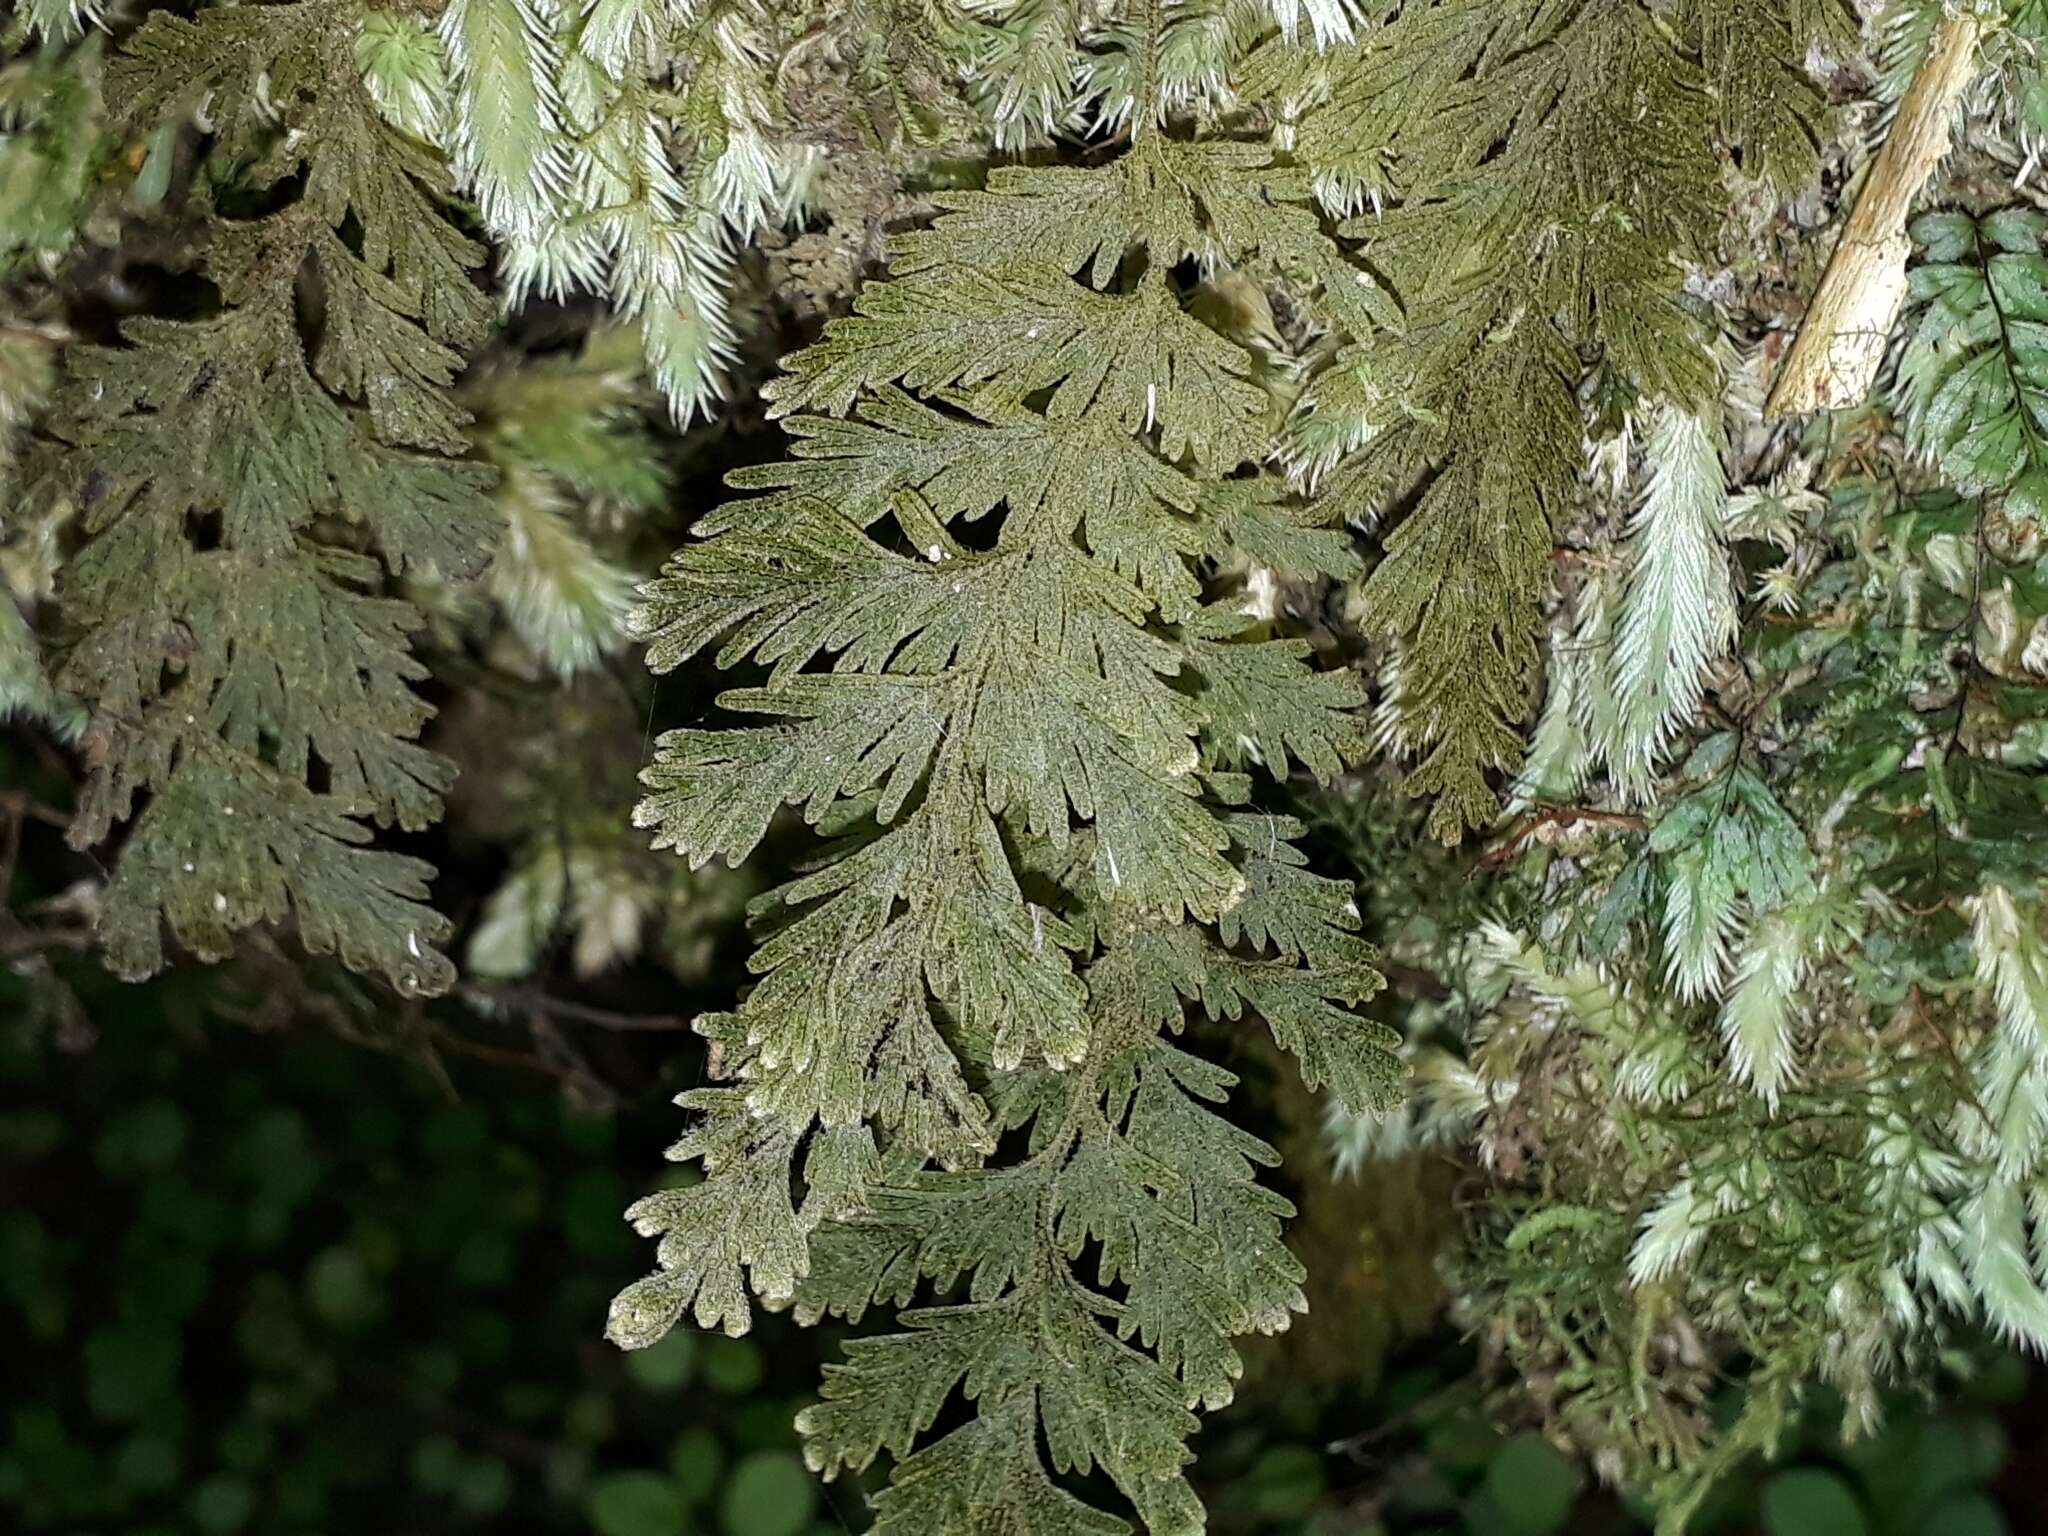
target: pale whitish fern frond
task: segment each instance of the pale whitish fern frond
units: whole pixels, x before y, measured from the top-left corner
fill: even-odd
[[[2048,1079],[2039,1042],[2016,1038],[2013,1032],[2001,1026],[1981,1044],[1971,1067],[1977,1106],[1964,1106],[1957,1115],[1956,1134],[1963,1145],[1996,1166],[2002,1178],[2024,1177],[2038,1160],[2048,1128]]]
[[[986,94],[997,149],[1010,152],[1047,139],[1070,116],[1078,97],[1084,62],[1076,43],[1079,18],[1071,0],[1017,0],[986,32],[982,50],[967,74]]]
[[[440,27],[457,80],[454,146],[458,176],[474,191],[499,245],[508,301],[604,292],[620,316],[637,324],[648,369],[679,423],[711,408],[736,345],[728,298],[732,244],[787,216],[812,163],[808,148],[776,144],[772,50],[750,12],[633,0],[608,0],[580,12],[552,0],[457,0]],[[661,83],[672,70],[683,83],[671,92]],[[678,158],[684,140],[697,156]]]
[[[1389,642],[1375,678],[1375,699],[1371,721],[1372,739],[1375,752],[1382,756],[1397,759],[1411,754],[1415,745],[1408,728],[1410,718],[1405,705],[1404,670],[1402,664],[1402,648],[1399,642]]]
[[[1508,810],[1518,813],[1541,801],[1569,801],[1577,796],[1595,764],[1600,743],[1609,738],[1616,716],[1615,701],[1605,662],[1611,644],[1612,592],[1598,572],[1590,572],[1574,598],[1569,620],[1554,627],[1548,660],[1548,690],[1529,751],[1508,799]]]
[[[2048,1303],[2030,1263],[2026,1215],[2020,1190],[2010,1182],[1996,1179],[1966,1200],[1958,1210],[1959,1248],[1971,1291],[1982,1307],[1985,1319],[1999,1336],[2039,1352],[2048,1351]]]
[[[1758,919],[1745,940],[1733,987],[1720,1012],[1720,1028],[1734,1081],[1749,1084],[1774,1111],[1781,1092],[1795,1077],[1792,1038],[1796,992],[1806,968],[1809,951],[1808,925],[1794,908],[1767,914]]]
[[[1549,687],[1528,752],[1505,806],[1510,814],[1525,811],[1539,801],[1570,801],[1584,783],[1590,763],[1590,744],[1580,726],[1577,698],[1582,684],[1581,672],[1559,646],[1552,649]]]
[[[1978,1097],[1996,1133],[1996,1146],[1981,1149],[1995,1160],[2001,1178],[2016,1180],[2032,1174],[2048,1137],[2048,943],[2044,943],[2037,904],[2017,897],[2005,884],[1991,883],[1971,900],[1972,942],[1977,980],[1991,995],[1999,1026],[1980,1047],[1974,1066]],[[1979,1143],[1990,1137],[1981,1120],[1965,1115],[1959,1132]]]
[[[365,83],[381,114],[396,127],[428,142],[442,141],[446,133],[448,94],[447,63],[440,37],[418,18],[387,11],[370,11],[364,15],[356,38],[355,57]]]
[[[1629,527],[1631,569],[1615,628],[1614,687],[1619,707],[1615,731],[1604,745],[1619,786],[1632,800],[1646,797],[1659,761],[1699,707],[1704,666],[1734,642],[1736,613],[1721,536],[1727,505],[1720,453],[1718,412],[1696,412],[1669,405],[1660,407],[1645,446],[1650,475],[1646,494]]]
[[[468,969],[473,975],[496,980],[518,980],[532,974],[566,913],[572,965],[579,976],[591,977],[638,953],[654,893],[619,860],[603,850],[577,847],[565,851],[552,840],[540,839],[491,896],[465,950]]]
[[[37,721],[67,743],[77,739],[87,723],[87,716],[77,701],[51,687],[34,635],[13,599],[0,588],[0,725],[22,718]]]
[[[610,296],[620,315],[637,321],[650,374],[680,422],[707,408],[719,393],[721,370],[734,348],[725,290],[729,261],[718,209],[702,207],[671,158],[665,120],[653,109],[652,94],[643,82],[614,80],[580,57],[567,68],[569,115],[581,134],[572,157],[574,215],[555,236],[560,252],[537,252],[521,268],[543,284],[595,287],[594,274],[608,268]]]
[[[1739,1191],[1732,1180],[1720,1179],[1709,1189],[1701,1189],[1692,1178],[1683,1178],[1646,1212],[1628,1260],[1630,1282],[1637,1287],[1661,1281],[1685,1266],[1697,1252],[1715,1220],[1737,1208]]]
[[[506,518],[506,532],[489,573],[490,590],[517,635],[547,668],[565,680],[626,643],[625,618],[633,605],[636,576],[602,557],[569,521],[569,503],[546,475],[523,464],[504,467],[497,498]]]
[[[1719,993],[1728,975],[1732,948],[1743,932],[1743,914],[1738,891],[1726,868],[1703,846],[1694,846],[1673,857],[1665,903],[1664,934],[1667,957],[1667,978],[1682,1001],[1697,1002]]]
[[[1804,832],[1759,777],[1746,768],[1737,767],[1671,806],[1658,820],[1649,840],[1652,853],[1661,856],[1665,883],[1663,926],[1667,978],[1680,1000],[1691,1004],[1722,995],[1730,976],[1732,954],[1753,918],[1816,899],[1812,854]],[[1824,910],[1816,905],[1809,916],[1816,938],[1826,927]],[[1732,751],[1733,738],[1721,737],[1720,746]]]
[[[2048,1046],[2048,942],[2042,938],[2040,913],[2035,901],[2016,897],[2006,885],[1995,883],[1986,886],[1972,902],[1973,944],[1979,981],[1991,989],[2003,1027],[2038,1047]]]
[[[2048,617],[2036,621],[2021,652],[2020,661],[2023,668],[2037,675],[2048,676]]]
[[[1271,13],[1284,38],[1291,42],[1298,38],[1305,20],[1317,50],[1326,49],[1351,40],[1362,25],[1364,18],[1357,0],[1270,0]]]
[[[1622,1093],[1633,1103],[1648,1105],[1673,1105],[1695,1092],[1700,1079],[1700,1065],[1686,1029],[1668,1019],[1645,1020],[1634,1032],[1630,1045],[1620,1063],[1616,1081]]]
[[[1930,1292],[1948,1309],[1967,1314],[1975,1308],[1976,1300],[1960,1256],[1964,1243],[1962,1228],[1955,1216],[1936,1205],[1930,1209],[1917,1234],[1908,1268],[1916,1283]]]
[[[552,221],[566,186],[567,170],[561,138],[558,89],[560,9],[555,0],[452,0],[440,19],[440,35],[456,78],[454,117],[451,126],[457,179],[475,193],[487,227],[499,239],[516,243],[534,240]]]
[[[672,4],[651,3],[647,0],[591,0],[582,6],[583,21],[576,39],[576,51],[614,79],[647,73],[656,65],[655,48],[670,16],[686,25],[695,20],[701,8],[699,0],[678,0]]]
[[[1390,404],[1363,367],[1330,370],[1316,377],[1299,404],[1288,431],[1275,448],[1275,461],[1305,494],[1315,494],[1326,477],[1346,458],[1366,447],[1386,427]]]
[[[1325,1112],[1324,1141],[1338,1177],[1351,1177],[1368,1164],[1394,1161],[1418,1151],[1453,1148],[1469,1141],[1486,1112],[1501,1110],[1515,1095],[1516,1083],[1488,1080],[1464,1057],[1438,1047],[1408,1047],[1401,1052],[1409,1070],[1407,1099],[1386,1110],[1359,1109],[1332,1099]]]
[[[105,8],[104,0],[26,0],[25,9],[30,27],[44,38],[62,41],[78,37],[89,27],[102,27]]]

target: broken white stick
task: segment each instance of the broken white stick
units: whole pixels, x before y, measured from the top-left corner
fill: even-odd
[[[1927,54],[1901,100],[1891,132],[1873,165],[1765,406],[1768,417],[1857,406],[1869,395],[1907,292],[1908,215],[1923,185],[1950,148],[1952,118],[1976,74],[1976,50],[1984,28],[1979,16],[1962,14],[1949,16],[1936,31]]]

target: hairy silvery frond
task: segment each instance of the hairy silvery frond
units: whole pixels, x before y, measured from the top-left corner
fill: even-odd
[[[1515,984],[1532,995],[1547,1018],[1569,1018],[1577,1027],[1599,1033],[1610,1030],[1620,1015],[1624,1004],[1609,980],[1590,964],[1576,964],[1559,970],[1536,942],[1495,922],[1486,922],[1479,931],[1483,954]]]
[[[1994,1180],[1967,1199],[1957,1211],[1960,1256],[1973,1294],[1982,1307],[1985,1319],[2000,1337],[2024,1344],[2037,1353],[2048,1350],[2048,1302],[2030,1261],[2027,1218],[2020,1188],[2003,1180]]]
[[[473,931],[464,954],[471,973],[489,979],[521,979],[533,973],[559,926],[568,934],[573,967],[578,975],[590,977],[638,954],[653,892],[617,858],[602,850],[539,839],[486,902],[481,921]]]
[[[719,289],[707,283],[693,286],[692,293],[703,302],[692,303],[689,298],[650,304],[639,316],[643,348],[652,376],[680,421],[705,409],[720,394],[723,364],[731,357],[733,345]]]
[[[1600,744],[1609,739],[1616,719],[1616,702],[1607,663],[1611,645],[1614,594],[1608,582],[1597,571],[1589,572],[1574,598],[1570,613],[1554,626],[1547,667],[1548,689],[1527,756],[1507,801],[1509,810],[1522,811],[1541,801],[1569,801],[1577,795],[1595,766]]]
[[[1646,796],[1657,764],[1699,708],[1704,666],[1734,642],[1736,613],[1722,537],[1726,506],[1717,411],[1660,406],[1644,447],[1649,469],[1648,489],[1629,526],[1630,572],[1615,628],[1614,687],[1619,712],[1613,734],[1604,744],[1618,785],[1633,800]]]
[[[552,0],[457,0],[440,24],[457,81],[453,143],[458,174],[476,194],[499,247],[508,301],[606,292],[617,314],[636,323],[651,374],[679,423],[710,407],[735,344],[728,297],[731,244],[788,215],[813,160],[806,146],[778,144],[772,48],[749,10],[609,0],[578,13]]]
[[[1680,999],[1693,1003],[1718,994],[1728,975],[1731,948],[1743,931],[1743,914],[1738,890],[1729,870],[1705,847],[1695,845],[1672,859],[1664,915],[1664,935],[1667,957],[1667,979]]]
[[[1703,1071],[1688,1031],[1680,1021],[1652,1016],[1632,1024],[1628,1047],[1621,1060],[1617,1077],[1618,1086],[1631,1102],[1646,1105],[1669,1105],[1684,1099],[1696,1089]]]
[[[1452,1148],[1471,1138],[1485,1114],[1505,1108],[1515,1095],[1517,1085],[1485,1078],[1466,1058],[1438,1046],[1406,1047],[1401,1054],[1409,1067],[1409,1095],[1403,1103],[1384,1110],[1357,1109],[1332,1100],[1325,1112],[1324,1141],[1338,1176],[1353,1175],[1368,1163],[1392,1161],[1415,1152]],[[1490,1149],[1482,1142],[1482,1158]]]
[[[12,317],[0,313],[0,321],[8,322],[0,332],[0,469],[12,462],[17,434],[48,399],[55,380],[59,333],[40,334],[32,327],[12,323]]]
[[[105,0],[25,0],[24,9],[30,26],[44,38],[62,40],[79,36],[89,27],[101,27],[105,8]]]
[[[538,237],[553,220],[566,185],[567,167],[561,138],[557,81],[563,14],[556,0],[452,0],[440,19],[440,35],[455,77],[455,110],[451,124],[457,179],[475,193],[488,228],[497,238],[518,244]]]
[[[506,518],[506,531],[488,575],[490,589],[508,622],[540,662],[562,679],[588,668],[626,643],[625,617],[632,607],[636,576],[606,560],[570,522],[568,502],[545,475],[528,465],[512,464],[502,469],[497,501]]]
[[[415,16],[379,10],[366,13],[356,37],[355,58],[372,97],[387,120],[403,131],[432,143],[445,137],[449,93],[446,58],[440,36]]]
[[[572,121],[584,126],[572,157],[574,220],[563,225],[563,267],[579,285],[594,286],[589,275],[608,266],[611,298],[619,314],[638,321],[650,374],[680,421],[707,407],[718,393],[721,365],[731,356],[732,334],[726,311],[725,289],[728,260],[718,210],[702,206],[671,156],[667,128],[644,82],[611,80],[580,58],[566,72],[579,83],[571,98]]]
[[[1716,1218],[1734,1210],[1739,1202],[1739,1189],[1733,1180],[1722,1177],[1703,1190],[1688,1176],[1670,1188],[1642,1217],[1640,1232],[1630,1252],[1628,1266],[1631,1283],[1639,1287],[1662,1280],[1684,1266],[1698,1250]]]
[[[1793,1039],[1797,989],[1804,974],[1810,945],[1809,925],[1804,912],[1792,908],[1764,915],[1750,928],[1737,964],[1735,982],[1720,1012],[1720,1027],[1734,1081],[1750,1085],[1774,1109],[1781,1091],[1794,1078]]]
[[[565,823],[552,819],[531,832],[500,886],[490,896],[464,950],[470,973],[493,980],[522,980],[547,965],[557,943],[563,945],[576,975],[589,977],[637,959],[659,961],[672,975],[689,980],[703,979],[716,957],[719,939],[740,914],[754,887],[750,880],[725,870],[690,872],[671,862],[651,859],[637,838],[609,818],[584,819],[572,816]]]
[[[1389,404],[1375,387],[1368,371],[1360,367],[1328,371],[1316,377],[1298,405],[1289,430],[1276,449],[1276,462],[1305,492],[1314,493],[1326,477],[1341,461],[1365,447],[1383,429]]]
[[[980,52],[969,68],[969,79],[986,95],[996,148],[1007,151],[1045,140],[1066,120],[1076,101],[1084,63],[1077,42],[1080,18],[1071,0],[1021,0],[987,27]]]
[[[616,564],[598,545],[598,535],[618,532],[664,504],[669,490],[668,474],[646,420],[647,393],[633,334],[621,327],[592,331],[579,353],[501,360],[477,371],[462,393],[481,425],[478,447],[499,472],[495,499],[505,524],[487,586],[506,621],[540,664],[564,680],[624,644],[624,619],[638,575]]]
[[[1306,22],[1316,48],[1325,49],[1352,39],[1364,20],[1362,9],[1357,0],[1269,0],[1273,17],[1287,41],[1293,42]]]
[[[1228,0],[1200,0],[1176,7],[1159,39],[1156,66],[1161,106],[1170,113],[1187,114],[1221,109],[1231,98],[1230,65],[1256,33],[1246,22],[1251,7]]]
[[[1959,1114],[1958,1135],[1996,1163],[2001,1178],[2019,1180],[2033,1174],[2048,1138],[2048,943],[2043,940],[2038,903],[2019,898],[2003,883],[1990,883],[1970,902],[1976,980],[1991,996],[1999,1023],[1980,1045],[1972,1065],[1982,1115]]]
[[[2002,882],[1987,885],[1970,903],[1973,917],[1972,942],[1978,982],[1991,989],[2002,1027],[2019,1039],[2048,1052],[2048,937],[2044,937],[2039,899],[2018,897]]]
[[[2025,1178],[2038,1162],[2048,1133],[2048,1067],[2039,1038],[2027,1039],[2002,1025],[1981,1042],[1970,1066],[1977,1103],[1960,1107],[1954,1132],[1961,1144],[1996,1166],[2002,1178]]]
[[[75,741],[87,723],[86,713],[77,701],[51,687],[34,636],[16,603],[0,588],[0,725],[24,718],[41,723],[61,740]]]
[[[1528,752],[1505,806],[1510,813],[1522,811],[1540,801],[1568,801],[1576,796],[1590,768],[1590,744],[1581,728],[1577,699],[1582,683],[1582,672],[1557,648],[1553,647],[1549,672],[1549,687]]]
[[[1732,950],[1753,917],[1814,898],[1813,856],[1804,831],[1755,772],[1738,765],[1670,807],[1652,830],[1649,849],[1662,857],[1666,885],[1663,920],[1667,978],[1680,1000],[1689,1003],[1720,995],[1729,977]],[[1726,733],[1709,741],[1693,759],[1727,762],[1736,745]],[[1769,1018],[1768,1010],[1746,1020],[1760,1030]],[[1754,995],[1759,1003],[1769,998],[1767,992]]]
[[[1375,677],[1376,697],[1371,720],[1374,750],[1385,757],[1397,758],[1409,755],[1415,747],[1408,731],[1409,717],[1404,705],[1402,647],[1397,643],[1389,643]]]

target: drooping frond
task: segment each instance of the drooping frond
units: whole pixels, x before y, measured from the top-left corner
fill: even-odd
[[[126,976],[148,975],[163,963],[163,929],[203,958],[224,955],[239,928],[292,918],[303,941],[418,993],[446,987],[453,969],[432,947],[447,926],[425,903],[426,865],[371,846],[370,824],[420,828],[436,815],[451,769],[413,740],[431,711],[410,688],[424,671],[406,649],[416,612],[380,592],[385,572],[474,573],[489,550],[488,470],[459,461],[466,418],[445,389],[485,322],[486,302],[467,276],[482,254],[447,221],[439,164],[385,121],[355,66],[358,6],[345,0],[206,10],[196,22],[157,12],[130,41],[109,86],[132,120],[148,128],[205,104],[216,154],[259,164],[257,182],[298,191],[276,212],[218,225],[206,261],[223,306],[204,319],[128,321],[122,346],[73,349],[52,422],[50,493],[74,500],[89,537],[59,595],[82,635],[63,658],[57,680],[91,711],[83,748],[92,771],[72,836],[83,847],[136,816],[105,898],[101,930],[113,965]],[[310,351],[301,312],[301,273],[317,274],[325,307]]]
[[[815,870],[784,887],[741,1007],[699,1025],[720,1046],[731,1082],[684,1095],[698,1120],[673,1155],[704,1160],[705,1181],[634,1208],[663,1265],[615,1304],[613,1337],[642,1345],[683,1315],[741,1331],[754,1297],[854,1319],[887,1302],[908,1331],[856,1340],[802,1422],[814,1466],[860,1468],[886,1449],[898,1462],[877,1529],[951,1536],[987,1531],[985,1488],[1062,1530],[1112,1528],[1052,1478],[1099,1466],[1151,1530],[1193,1530],[1200,1514],[1181,1472],[1193,1404],[1226,1402],[1238,1367],[1231,1334],[1280,1327],[1299,1304],[1299,1269],[1278,1242],[1285,1204],[1252,1181],[1271,1153],[1216,1116],[1230,1077],[1162,1039],[1189,1011],[1260,1018],[1309,1081],[1361,1106],[1384,1102],[1398,1070],[1386,1033],[1351,1010],[1378,986],[1344,884],[1309,874],[1291,843],[1299,824],[1247,808],[1241,762],[1332,775],[1365,746],[1351,677],[1311,671],[1300,643],[1265,636],[1256,605],[1205,577],[1202,559],[1242,545],[1343,566],[1351,557],[1271,480],[1243,475],[1271,438],[1248,354],[1192,317],[1170,269],[1185,255],[1294,283],[1311,302],[1341,287],[1346,322],[1359,323],[1354,275],[1263,151],[1142,135],[1123,157],[1089,170],[1007,170],[983,192],[945,194],[938,224],[899,243],[893,275],[789,364],[770,392],[794,439],[795,459],[732,477],[757,495],[717,511],[647,590],[639,620],[659,669],[706,649],[767,667],[765,682],[720,696],[741,725],[673,731],[659,740],[639,821],[693,863],[745,858],[785,805],[836,835]],[[976,1411],[965,1425],[926,1445],[940,1405],[963,1379]],[[1028,1155],[996,1160],[1002,1131],[1030,1126]],[[962,1295],[924,1306],[921,1279]]]
[[[1581,465],[1580,350],[1598,345],[1629,388],[1697,417],[1714,389],[1708,349],[1681,296],[1679,263],[1703,252],[1719,207],[1711,154],[1713,103],[1698,57],[1640,7],[1622,0],[1572,7],[1440,0],[1406,7],[1371,32],[1372,45],[1304,64],[1279,43],[1268,45],[1268,79],[1291,107],[1286,132],[1328,206],[1352,216],[1340,229],[1401,301],[1408,327],[1342,351],[1330,371],[1308,383],[1284,453],[1359,518],[1400,514],[1363,596],[1378,626],[1411,642],[1404,682],[1406,736],[1421,759],[1409,783],[1439,801],[1431,827],[1447,839],[1497,812],[1489,774],[1515,771],[1534,678],[1552,534],[1575,497]]]
[[[1644,445],[1649,485],[1629,526],[1629,573],[1613,637],[1615,718],[1602,748],[1624,793],[1639,799],[1647,794],[1653,774],[1674,738],[1693,721],[1701,699],[1703,670],[1735,639],[1736,613],[1722,537],[1726,505],[1717,426],[1711,415],[1668,406],[1661,408]]]

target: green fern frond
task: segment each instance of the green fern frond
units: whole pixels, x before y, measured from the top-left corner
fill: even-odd
[[[161,924],[203,958],[225,954],[236,929],[293,918],[304,942],[420,993],[445,987],[453,969],[432,947],[447,926],[424,902],[426,866],[370,847],[368,823],[419,828],[436,816],[452,770],[412,740],[431,711],[410,688],[425,673],[406,647],[418,614],[379,593],[384,573],[474,574],[488,549],[487,471],[443,456],[463,450],[466,416],[445,393],[465,347],[480,339],[487,303],[466,276],[482,255],[445,220],[439,164],[382,118],[354,60],[360,10],[348,0],[207,10],[196,22],[153,14],[115,66],[110,88],[145,127],[206,102],[215,153],[251,166],[258,187],[303,180],[297,199],[260,218],[218,223],[206,260],[223,307],[206,319],[128,321],[124,346],[74,349],[53,419],[52,493],[80,505],[88,537],[60,596],[80,635],[58,673],[93,714],[85,742],[91,773],[72,837],[95,844],[146,795],[105,898],[103,929],[111,962],[126,976],[145,975],[162,965]],[[302,341],[302,290],[319,306],[313,350]]]
[[[1896,393],[1909,442],[1966,492],[2004,490],[2032,475],[2031,484],[2048,484],[2048,215],[2010,208],[1976,220],[1959,213],[1935,213],[1916,220],[1911,230],[1923,256],[1910,275],[1912,302],[1918,313],[1897,369]]]
[[[1607,365],[1636,393],[1698,410],[1712,397],[1715,379],[1704,336],[1682,298],[1678,263],[1703,253],[1719,218],[1711,98],[1697,59],[1638,6],[1618,0],[1568,8],[1442,0],[1403,8],[1371,33],[1372,46],[1319,59],[1292,91],[1287,132],[1325,204],[1350,216],[1339,230],[1397,298],[1409,324],[1341,351],[1330,374],[1309,380],[1284,459],[1315,470],[1319,489],[1358,518],[1399,516],[1361,598],[1376,627],[1405,639],[1404,736],[1422,760],[1409,780],[1416,793],[1438,798],[1431,830],[1448,839],[1498,813],[1489,775],[1515,772],[1535,672],[1552,531],[1577,495],[1584,435],[1577,395],[1582,349],[1603,348]],[[1347,456],[1325,474],[1334,447]]]
[[[1101,1466],[1152,1530],[1193,1530],[1201,1514],[1181,1474],[1192,1401],[1223,1402],[1237,1369],[1231,1333],[1280,1326],[1299,1301],[1299,1269],[1278,1241],[1284,1205],[1250,1180],[1271,1154],[1211,1113],[1230,1079],[1163,1041],[1194,1001],[1213,1018],[1261,1017],[1314,1083],[1364,1105],[1383,1102],[1398,1071],[1386,1033],[1353,1010],[1380,985],[1343,886],[1302,869],[1292,822],[1246,810],[1236,762],[1333,774],[1365,746],[1354,681],[1308,670],[1303,645],[1265,638],[1201,557],[1223,553],[1234,528],[1345,564],[1343,546],[1313,541],[1313,517],[1240,468],[1263,457],[1271,428],[1245,352],[1188,315],[1169,264],[1185,256],[1303,272],[1309,226],[1276,224],[1277,253],[1238,212],[1274,175],[1264,154],[1143,142],[1092,171],[1010,171],[902,243],[895,274],[789,364],[771,394],[796,440],[795,461],[733,476],[760,495],[716,512],[652,584],[638,619],[658,670],[705,649],[766,666],[764,683],[721,695],[724,710],[771,723],[674,731],[660,740],[638,821],[695,863],[746,858],[787,804],[835,836],[815,870],[776,892],[751,991],[735,1013],[702,1021],[736,1083],[685,1095],[699,1120],[672,1155],[704,1160],[706,1179],[635,1207],[639,1230],[662,1236],[661,1271],[618,1299],[613,1337],[644,1344],[687,1311],[705,1326],[747,1327],[749,1297],[857,1318],[879,1300],[901,1307],[908,1332],[854,1343],[804,1424],[814,1465],[862,1467],[883,1449],[899,1461],[879,1529],[964,1535],[989,1529],[978,1489],[998,1481],[1016,1501],[1006,1518],[1111,1529],[1048,1477]],[[924,1447],[940,1403],[963,1378],[977,1405],[972,1423]],[[920,1307],[920,1275],[943,1290],[969,1274],[965,1303]],[[1003,1130],[1031,1126],[1023,1160],[992,1163]],[[1104,1245],[1092,1281],[1074,1267],[1089,1241]]]

